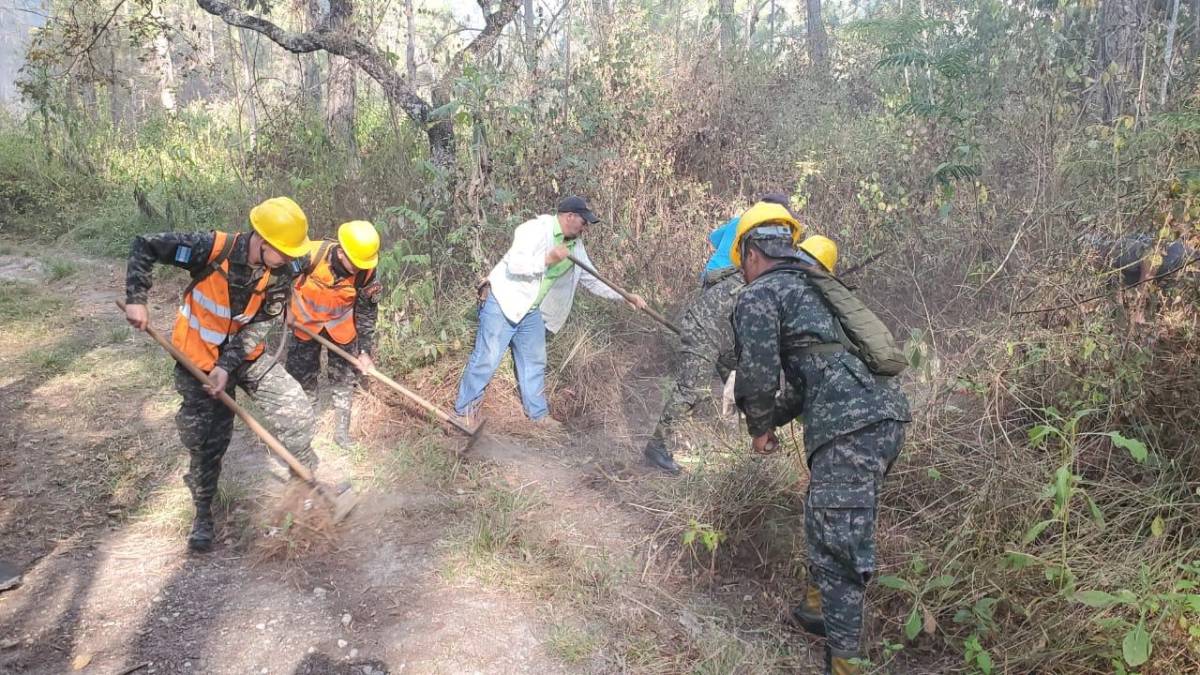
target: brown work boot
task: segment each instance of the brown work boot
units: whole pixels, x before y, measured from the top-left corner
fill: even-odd
[[[791,610],[786,622],[811,634],[820,637],[825,637],[827,633],[822,610],[820,590],[814,585],[809,583],[806,589],[804,598],[801,604]]]
[[[859,654],[842,652],[833,650],[828,647],[826,649],[826,666],[825,675],[859,675],[864,672],[862,668],[853,662],[861,657]]]
[[[560,422],[549,415],[546,415],[536,420],[530,420],[530,424],[540,433],[556,435],[566,435],[566,427]]]

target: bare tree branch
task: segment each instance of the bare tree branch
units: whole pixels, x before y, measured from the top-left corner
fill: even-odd
[[[222,19],[226,24],[248,29],[264,35],[284,49],[299,54],[323,51],[346,58],[380,85],[388,99],[424,129],[429,139],[431,153],[435,164],[449,169],[453,162],[453,128],[450,120],[433,120],[432,115],[435,106],[418,94],[413,83],[399,73],[384,52],[363,40],[349,27],[353,9],[352,0],[329,0],[329,9],[312,30],[304,32],[289,31],[265,18],[242,11],[223,0],[197,0],[198,5],[205,11]],[[467,60],[480,58],[493,48],[505,26],[513,19],[520,0],[502,0],[497,11],[487,14],[486,0],[477,0],[484,10],[485,28],[456,56],[434,90],[433,104],[441,105],[449,101],[449,85],[460,73]]]
[[[329,31],[329,25],[337,25],[352,13],[347,0],[331,0],[329,11],[314,30],[307,32],[290,32],[268,20],[233,7],[222,0],[197,0],[200,7],[230,25],[249,29],[264,35],[288,51],[300,54],[323,50],[335,55],[347,58],[383,87],[386,95],[403,109],[413,121],[424,126],[429,120],[430,104],[414,91],[411,85],[395,71],[384,53],[342,31]]]
[[[512,20],[520,4],[520,0],[501,0],[500,7],[494,12],[488,15],[487,8],[488,0],[477,0],[485,18],[485,27],[466,47],[456,54],[443,78],[444,83],[459,75],[468,58],[475,60],[491,51],[497,42],[502,31]]]

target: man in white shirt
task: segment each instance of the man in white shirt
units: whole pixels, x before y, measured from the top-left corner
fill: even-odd
[[[479,324],[475,345],[460,382],[455,411],[462,418],[472,417],[482,400],[486,388],[506,351],[511,347],[522,404],[526,415],[535,422],[549,420],[549,410],[544,394],[544,378],[546,362],[546,330],[555,333],[563,326],[571,309],[576,288],[579,283],[595,295],[617,301],[624,300],[621,296],[569,260],[568,254],[591,266],[580,235],[599,220],[583,198],[571,196],[560,201],[556,215],[541,215],[518,226],[509,250],[488,276],[489,293],[479,312]],[[645,308],[646,302],[635,294],[632,303],[638,309]]]

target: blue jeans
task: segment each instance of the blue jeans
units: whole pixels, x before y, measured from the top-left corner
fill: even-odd
[[[493,295],[490,294],[479,313],[479,324],[474,348],[461,379],[454,411],[461,416],[473,413],[482,400],[485,390],[506,352],[511,348],[518,385],[525,413],[531,420],[539,420],[549,413],[544,393],[546,357],[545,327],[540,311],[536,308],[531,310],[516,324],[511,323],[504,315]]]

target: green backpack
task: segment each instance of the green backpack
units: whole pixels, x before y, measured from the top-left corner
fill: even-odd
[[[809,353],[825,353],[846,350],[862,360],[872,373],[883,376],[895,376],[907,369],[908,361],[903,352],[897,345],[889,329],[841,280],[825,271],[810,265],[796,264],[795,267],[804,273],[809,284],[817,290],[837,320],[835,327],[838,331],[838,342],[814,345],[804,350]]]

